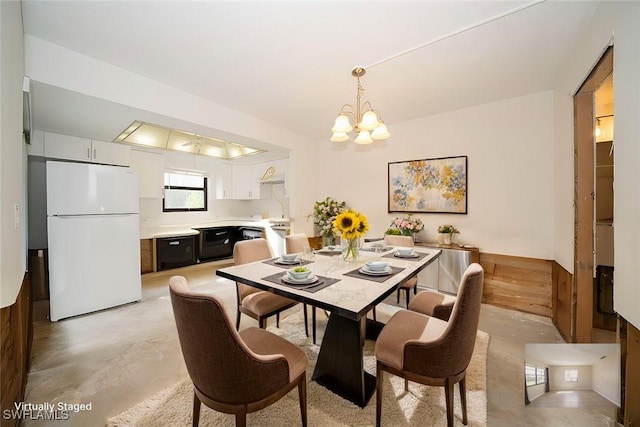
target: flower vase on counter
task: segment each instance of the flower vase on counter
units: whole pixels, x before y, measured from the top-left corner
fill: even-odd
[[[447,245],[451,245],[452,239],[452,234],[450,233],[447,233],[443,234],[443,244]]]
[[[327,248],[325,247],[334,246],[335,244],[335,236],[333,235],[323,235],[322,238],[322,247]]]

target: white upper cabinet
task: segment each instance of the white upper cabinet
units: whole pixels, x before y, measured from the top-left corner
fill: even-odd
[[[44,132],[44,157],[49,158],[62,159],[104,164],[125,166],[129,166],[130,162],[130,147],[123,144],[114,143],[48,132]]]
[[[232,186],[233,179],[232,166],[228,164],[221,163],[216,165],[214,174],[215,178],[215,199],[233,199],[233,184]]]
[[[250,199],[260,199],[260,187],[259,176],[257,176],[257,171],[261,170],[252,165],[234,165],[232,169],[233,197],[235,199],[241,199],[245,200]]]
[[[91,148],[91,139],[45,132],[45,157],[50,158],[73,160],[86,162],[90,162],[92,157]]]
[[[108,142],[96,140],[91,140],[92,155],[91,162],[96,163],[115,165],[130,166],[131,147],[124,144]]]
[[[162,198],[164,186],[164,154],[158,153],[135,150],[131,150],[131,167],[138,172],[139,186],[139,198]]]

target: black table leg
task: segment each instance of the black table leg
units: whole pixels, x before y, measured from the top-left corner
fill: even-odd
[[[361,407],[365,407],[375,390],[375,376],[364,371],[363,348],[365,337],[366,321],[364,317],[359,321],[347,319],[332,312],[329,318],[312,379],[337,394]]]

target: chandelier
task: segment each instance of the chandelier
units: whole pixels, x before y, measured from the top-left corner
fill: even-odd
[[[336,119],[332,130],[333,134],[330,140],[334,142],[341,142],[348,141],[351,137],[347,134],[355,129],[357,135],[354,142],[358,144],[369,144],[376,140],[384,140],[391,137],[384,122],[379,118],[379,114],[373,109],[370,102],[368,100],[361,105],[361,99],[364,89],[360,83],[360,77],[367,73],[364,68],[358,67],[352,70],[352,75],[357,78],[357,103],[355,108],[349,104],[343,105]],[[350,117],[356,125],[352,125]]]

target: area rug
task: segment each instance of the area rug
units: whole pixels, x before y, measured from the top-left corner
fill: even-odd
[[[305,337],[302,314],[296,313],[280,321],[280,328],[268,327],[270,331],[282,336],[304,349],[310,359],[307,373],[308,425],[313,426],[370,426],[375,424],[375,394],[365,408],[361,408],[345,400],[310,380],[320,347],[313,344],[311,338]],[[440,387],[431,387],[409,382],[409,392],[404,391],[404,379],[385,373],[384,382],[382,424],[388,426],[446,426],[446,419],[444,389]],[[108,427],[132,426],[141,427],[191,426],[192,417],[193,387],[189,377],[162,391],[122,413],[105,421]],[[482,331],[478,331],[473,357],[467,372],[467,405],[469,426],[485,426],[487,417],[486,376],[486,359],[489,335]],[[299,426],[301,422],[297,388],[266,409],[248,415],[247,422],[249,426]],[[218,413],[202,405],[200,420],[200,426],[235,426],[234,415]],[[365,371],[375,374],[374,342],[367,340],[365,346]],[[462,425],[458,387],[455,387],[454,424]]]

